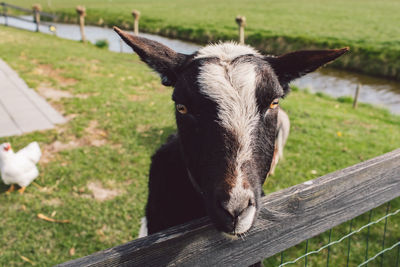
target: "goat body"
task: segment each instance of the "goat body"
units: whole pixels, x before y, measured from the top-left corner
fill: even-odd
[[[204,207],[204,202],[199,192],[196,191],[190,181],[180,149],[178,135],[171,135],[166,142],[153,156],[150,170],[149,183],[149,193],[146,211],[146,216],[148,235],[198,218],[206,216],[206,211]]]

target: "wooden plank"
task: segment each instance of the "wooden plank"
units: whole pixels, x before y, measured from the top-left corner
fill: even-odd
[[[339,171],[318,178],[268,195],[262,201],[262,209],[255,225],[243,238],[234,239],[216,231],[207,218],[202,219],[169,229],[165,231],[78,259],[59,265],[60,266],[209,266],[246,266],[273,255],[332,228],[388,201],[400,196],[400,149]]]
[[[33,14],[33,11],[34,10],[25,8],[10,4],[6,3],[0,3],[0,5],[4,6],[21,11],[31,14]],[[50,13],[39,11],[40,16],[44,17],[48,17],[54,19],[58,18],[58,16],[54,14],[50,14]],[[28,21],[30,20],[22,19],[20,17],[12,16],[12,17],[23,20]],[[9,15],[8,15],[9,17],[11,16]]]
[[[32,10],[30,9],[23,8],[18,6],[6,3],[1,4],[7,7],[15,9],[21,11],[29,13],[32,13]]]
[[[41,12],[43,11],[39,12],[41,17],[45,17],[55,19],[59,18],[58,17],[58,15],[45,12]]]

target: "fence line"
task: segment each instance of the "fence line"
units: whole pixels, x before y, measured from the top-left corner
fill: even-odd
[[[54,20],[58,17],[55,15],[48,13],[40,11],[40,9],[41,9],[39,5],[35,5],[34,4],[33,9],[28,9],[14,5],[9,4],[4,2],[0,2],[0,6],[2,6],[3,10],[0,14],[0,16],[2,16],[5,18],[4,25],[8,27],[8,18],[13,18],[19,20],[36,24],[36,31],[39,32],[39,28],[41,17],[46,17]],[[22,12],[28,13],[28,14],[33,16],[33,20],[31,20],[24,18],[20,16],[16,16],[8,13],[8,8],[18,10]]]
[[[394,212],[388,214],[382,217],[377,220],[371,222],[350,233],[335,241],[329,243],[321,247],[317,250],[311,251],[295,259],[296,260],[286,262],[279,265],[279,267],[285,266],[286,265],[293,264],[302,259],[310,255],[315,254],[316,254],[327,248],[331,246],[339,243],[353,235],[360,232],[361,231],[366,228],[378,223],[387,218],[396,215],[400,213],[400,209],[399,209]],[[368,259],[370,260],[363,262],[362,265],[367,263],[372,260]],[[383,253],[377,253],[380,255]],[[383,249],[381,252],[384,251]]]
[[[0,5],[3,6],[18,10],[24,12],[31,14],[33,14],[33,11],[34,10],[25,8],[10,4],[4,2],[0,2]],[[39,11],[40,16],[48,17],[54,19],[58,18],[58,16],[53,14],[41,11]]]
[[[207,218],[196,220],[131,242],[62,264],[59,266],[158,266],[162,265],[199,266],[228,265],[241,266],[250,265],[274,255],[356,217],[395,198],[400,197],[400,149],[391,152],[378,157],[304,183],[268,195],[261,200],[261,210],[256,222],[243,239],[233,239],[217,231]]]
[[[381,251],[372,257],[370,258],[366,261],[365,261],[359,265],[357,266],[359,267],[367,264],[378,257],[378,256],[382,255],[386,252],[391,250],[398,246],[400,247],[400,241],[396,243],[390,247],[387,248]]]

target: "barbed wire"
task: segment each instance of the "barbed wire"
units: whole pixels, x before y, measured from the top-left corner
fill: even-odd
[[[313,254],[316,254],[332,245],[337,244],[341,242],[347,238],[357,233],[370,226],[378,223],[387,218],[395,215],[399,213],[400,213],[400,209],[399,209],[394,212],[388,214],[382,217],[377,220],[371,222],[348,234],[337,240],[327,244],[321,247],[317,250],[311,251],[295,259],[296,260],[286,262],[279,265],[279,267],[295,263],[301,259]],[[400,243],[400,241],[393,246],[393,248],[383,250],[372,258],[368,259],[366,262],[362,263],[363,264],[367,263],[388,250],[393,249],[396,245]]]

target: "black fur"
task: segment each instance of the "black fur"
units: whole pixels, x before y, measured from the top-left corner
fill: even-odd
[[[199,218],[206,216],[206,213],[201,195],[195,191],[189,179],[186,167],[181,155],[180,146],[176,135],[171,135],[168,140],[153,156],[150,170],[149,187],[149,193],[146,211],[146,215],[148,223],[148,233],[151,234],[168,228],[177,225]]]

